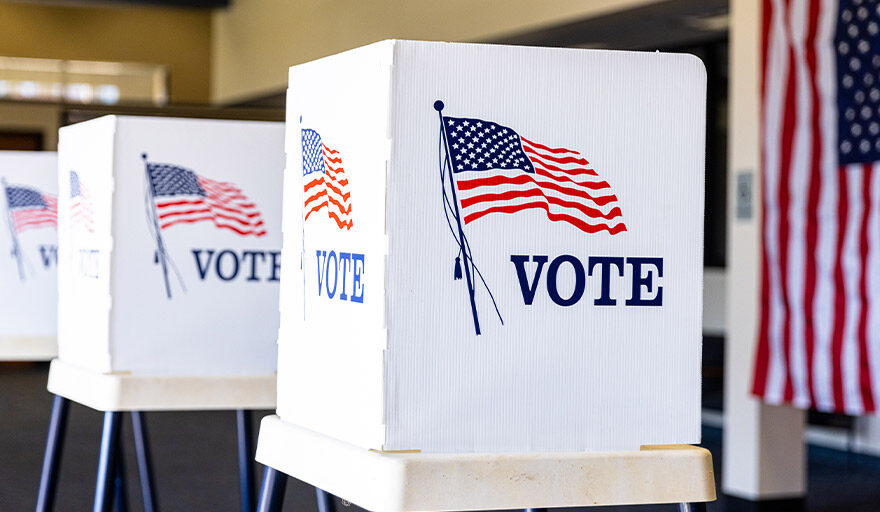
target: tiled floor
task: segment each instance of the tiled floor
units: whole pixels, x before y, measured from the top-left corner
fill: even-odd
[[[160,506],[163,512],[186,511],[234,512],[239,510],[236,448],[235,417],[233,412],[212,412],[176,413],[150,413],[146,415],[151,437]],[[0,512],[33,511],[52,397],[45,390],[48,366],[41,364],[0,364]],[[880,460],[870,457],[849,455],[833,450],[810,448],[808,511],[812,512],[855,511],[859,512],[880,511]],[[93,495],[102,415],[95,411],[73,403],[70,410],[68,430],[63,457],[56,509],[61,512],[90,510]],[[288,482],[285,511],[314,511],[316,506],[313,488],[292,479]],[[123,428],[129,495],[132,511],[140,510],[130,426],[126,418]],[[704,431],[704,445],[714,453],[716,474],[720,471],[721,431],[707,427]],[[618,511],[675,510],[669,506],[617,507]],[[709,506],[710,512],[727,511],[727,502],[723,498]],[[256,413],[254,431],[259,417],[271,411]],[[339,512],[347,511],[340,501]]]

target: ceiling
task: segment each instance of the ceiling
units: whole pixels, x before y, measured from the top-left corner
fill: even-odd
[[[170,7],[182,7],[212,9],[213,8],[224,8],[229,6],[232,0],[13,0],[17,2],[53,5],[89,7],[92,6],[115,6],[146,5]]]
[[[533,32],[515,35],[490,42],[512,44],[590,48],[636,49],[644,50],[663,49],[667,50],[726,38],[728,29],[728,0],[668,0],[641,7],[583,20],[579,20]]]

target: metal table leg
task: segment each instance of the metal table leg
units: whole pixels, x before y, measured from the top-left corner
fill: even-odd
[[[707,508],[706,503],[679,503],[679,512],[706,512]]]
[[[257,512],[281,512],[286,488],[287,475],[281,473],[270,467],[266,466],[264,470],[259,499],[257,507]]]
[[[93,512],[110,512],[114,486],[114,478],[116,474],[116,466],[118,455],[119,440],[122,412],[105,412],[100,450],[99,462]]]
[[[49,512],[53,509],[59,471],[68,415],[69,401],[62,396],[54,395],[48,433],[39,486],[36,510],[38,512]]]
[[[240,494],[241,512],[253,512],[255,499],[254,492],[254,477],[253,460],[254,456],[252,439],[253,439],[251,419],[251,411],[240,409],[236,411],[236,417],[238,441],[238,450],[240,481]]]
[[[117,447],[118,459],[117,459],[113,490],[115,501],[115,508],[116,512],[128,512],[128,497],[125,479],[124,461],[121,443],[121,435],[120,437],[120,441]]]
[[[158,504],[153,477],[153,470],[147,430],[145,419],[142,412],[133,410],[130,414],[134,439],[141,492],[143,499],[143,508],[144,512],[158,512]]]
[[[316,494],[318,512],[335,512],[335,503],[332,495],[321,489],[315,488]]]

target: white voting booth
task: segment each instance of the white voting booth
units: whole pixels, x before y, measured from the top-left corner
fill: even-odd
[[[3,220],[0,224],[0,296],[0,360],[49,360],[57,355],[57,233],[56,229],[57,207],[57,155],[53,152],[1,151],[0,156],[0,206]]]
[[[186,378],[225,378],[239,385],[253,378],[267,383],[274,379],[278,284],[280,275],[280,202],[282,126],[278,123],[120,117],[110,116],[61,129],[59,148],[60,187],[59,320],[59,375],[82,373],[121,375],[128,378],[164,376]]]
[[[700,442],[700,414],[705,72],[701,61],[689,55],[398,41],[386,41],[291,68],[287,119],[284,221],[284,277],[281,290],[277,416],[263,420],[257,460],[373,510],[431,510],[532,507],[709,500],[715,498],[708,452],[691,447],[644,449],[646,445],[686,445]]]
[[[51,364],[48,388],[54,394],[106,412],[95,510],[107,510],[112,492],[121,411],[131,411],[139,459],[148,452],[142,442],[140,411],[238,409],[243,494],[249,493],[249,409],[274,408],[281,237],[281,191],[284,129],[282,123],[108,116],[62,128],[59,141],[59,358]],[[39,498],[51,501],[57,445],[51,427]],[[145,510],[150,495],[144,492]]]
[[[93,400],[122,400],[112,408],[190,407],[204,400],[236,401],[241,385],[260,392],[259,407],[274,402],[266,387],[274,381],[278,284],[280,276],[280,193],[283,126],[279,123],[147,118],[108,116],[61,129],[59,145],[60,193],[59,209],[59,358],[50,377],[50,391],[60,391],[59,379],[82,382],[105,375],[114,375],[114,392]],[[157,376],[192,379],[191,394],[177,388],[154,404],[125,405],[127,384],[145,376],[158,383]],[[197,386],[200,378],[230,383],[229,387]],[[88,394],[98,388],[83,385]]]

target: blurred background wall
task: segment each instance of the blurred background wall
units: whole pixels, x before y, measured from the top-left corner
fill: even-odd
[[[236,0],[227,8],[216,12],[213,19],[212,72],[212,100],[222,103],[235,103],[263,95],[286,87],[287,67],[387,38],[481,42],[492,41],[516,34],[535,31],[565,23],[659,2],[655,0],[559,0],[540,2],[527,0],[487,1],[452,0],[429,2],[399,0],[331,1],[315,0]]]
[[[149,63],[162,65],[168,68],[170,80],[169,86],[171,101],[178,103],[204,103],[210,100],[211,58],[211,11],[205,9],[164,7],[137,5],[114,5],[103,3],[91,6],[78,5],[74,2],[60,3],[22,3],[0,2],[0,57],[33,57],[57,59]]]

